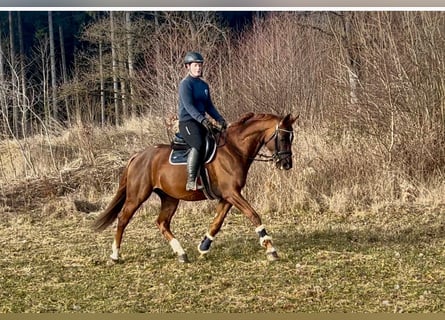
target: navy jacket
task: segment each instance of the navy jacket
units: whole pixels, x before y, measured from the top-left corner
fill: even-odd
[[[224,120],[213,104],[211,98],[208,84],[200,78],[195,78],[188,74],[179,84],[179,107],[178,111],[179,121],[187,121],[193,119],[201,123],[204,118],[206,113],[217,121]]]

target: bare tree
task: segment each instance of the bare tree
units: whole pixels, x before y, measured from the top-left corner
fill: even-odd
[[[106,121],[105,116],[105,86],[104,71],[103,50],[103,44],[102,40],[99,40],[99,67],[100,87],[100,100],[101,120],[101,125],[104,126]]]
[[[39,38],[37,44],[33,50],[35,57],[37,70],[39,71],[38,76],[38,84],[39,90],[38,90],[40,102],[43,107],[43,121],[46,127],[48,127],[50,123],[52,116],[51,106],[50,91],[50,56],[49,41],[46,33],[43,37]]]
[[[21,12],[18,12],[18,25],[19,39],[19,43],[20,57],[19,55],[20,63],[20,80],[21,88],[20,93],[21,91],[20,103],[22,106],[22,113],[21,120],[22,118],[21,125],[22,135],[26,135],[27,131],[28,117],[28,101],[27,97],[26,76],[25,59],[24,44],[23,31],[22,27]]]
[[[115,110],[115,124],[118,125],[120,120],[119,115],[119,103],[118,92],[119,88],[118,75],[117,49],[115,29],[114,12],[110,10],[110,35],[112,55],[112,64],[113,86],[113,93]]]
[[[122,114],[123,120],[127,118],[129,113],[128,110],[128,97],[127,90],[128,70],[127,65],[128,59],[127,36],[127,32],[126,21],[123,14],[117,15],[119,21],[116,34],[118,35],[116,43],[118,60],[118,75],[120,86],[121,98],[122,110]]]
[[[49,37],[50,48],[51,76],[51,81],[52,105],[53,117],[55,121],[58,121],[59,113],[57,102],[57,90],[56,73],[55,50],[55,43],[54,38],[53,21],[52,12],[48,10],[48,15]]]
[[[5,54],[3,48],[2,34],[0,31],[0,80],[2,85],[5,79],[4,62],[4,56]]]
[[[13,133],[15,136],[18,132],[18,102],[17,97],[20,96],[17,91],[19,87],[18,86],[18,79],[15,67],[16,62],[15,57],[15,36],[14,38],[15,33],[14,28],[13,14],[10,10],[8,15],[9,21],[9,29],[10,51],[10,61],[11,81],[12,109],[12,113]]]
[[[125,12],[126,30],[127,48],[128,58],[128,62],[129,84],[129,93],[130,93],[128,101],[130,102],[129,104],[130,112],[133,117],[135,116],[135,109],[133,100],[134,94],[134,88],[133,84],[134,74],[134,67],[133,44],[133,34],[131,17],[131,13],[128,11]]]
[[[8,117],[8,113],[7,104],[4,100],[6,95],[5,71],[5,65],[4,58],[5,54],[3,48],[2,36],[2,32],[0,32],[0,98],[1,110],[3,118],[3,119],[7,119]]]
[[[61,25],[59,25],[59,29],[60,49],[61,54],[62,72],[63,84],[66,85],[68,81],[67,70],[66,60],[65,45],[64,38],[63,29]],[[71,113],[70,115],[68,96],[65,96],[64,100],[65,102],[65,106],[66,118],[69,126],[71,123]]]
[[[347,73],[349,81],[350,93],[350,101],[351,105],[356,105],[359,103],[358,96],[358,91],[360,79],[360,72],[361,64],[360,59],[361,59],[359,50],[360,50],[357,38],[357,32],[354,27],[355,12],[344,12],[338,15],[340,17],[343,27],[342,44],[344,48]]]

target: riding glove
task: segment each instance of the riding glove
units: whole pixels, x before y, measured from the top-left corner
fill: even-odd
[[[223,119],[219,121],[219,124],[221,128],[221,130],[225,130],[227,128],[227,124],[225,120]]]
[[[204,118],[201,123],[206,129],[210,131],[212,127],[212,125],[210,121],[206,118]]]

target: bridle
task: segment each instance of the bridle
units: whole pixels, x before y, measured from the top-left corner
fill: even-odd
[[[261,154],[263,153],[258,153],[257,156],[262,158],[264,159],[259,159],[255,157],[253,158],[249,158],[250,160],[257,161],[268,162],[273,161],[278,162],[292,156],[292,152],[290,151],[280,151],[279,148],[279,132],[285,132],[290,134],[290,140],[292,143],[294,133],[293,130],[288,130],[280,128],[278,124],[277,124],[274,132],[269,139],[266,140],[263,145],[267,145],[273,138],[274,140],[275,148],[275,152],[271,155]]]

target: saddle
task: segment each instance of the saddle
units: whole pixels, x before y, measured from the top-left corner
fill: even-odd
[[[174,136],[171,142],[171,150],[169,158],[169,163],[172,165],[181,165],[186,166],[188,154],[190,150],[190,146],[186,143],[181,134],[178,131]],[[212,199],[216,199],[218,198],[211,189],[210,185],[210,181],[207,169],[204,165],[201,165],[199,173],[197,179],[197,188],[203,191],[207,198]],[[203,163],[206,164],[210,163],[215,157],[217,147],[217,143],[213,135],[208,134],[205,139],[205,143],[204,158]]]

